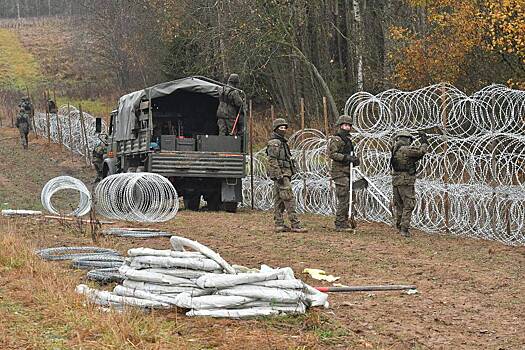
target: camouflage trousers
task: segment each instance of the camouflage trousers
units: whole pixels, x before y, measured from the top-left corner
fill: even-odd
[[[284,179],[274,181],[273,193],[274,195],[274,218],[275,226],[284,226],[284,211],[286,210],[288,217],[293,228],[298,228],[300,224],[296,211],[295,201],[289,177],[285,177]]]
[[[410,185],[393,185],[393,196],[395,212],[396,227],[403,231],[408,231],[410,227],[412,212],[415,206],[415,188],[414,183]]]
[[[336,190],[337,204],[335,220],[335,228],[345,228],[349,227],[348,220],[349,216],[350,194],[350,181],[349,177],[340,177],[333,180],[335,184]]]
[[[28,148],[28,128],[19,127],[20,139],[20,141],[23,148],[26,149]]]
[[[97,180],[99,180],[103,178],[103,162],[98,160],[99,159],[94,159],[93,162],[93,164],[97,173]]]
[[[235,123],[235,119],[217,119],[217,124],[219,128],[219,135],[230,135],[231,132]],[[238,124],[236,127],[237,131],[238,129]]]

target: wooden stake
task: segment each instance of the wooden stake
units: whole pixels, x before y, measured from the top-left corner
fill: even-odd
[[[300,106],[301,128],[302,132],[301,137],[301,141],[304,142],[305,120],[305,108],[304,99],[302,96],[300,99]],[[303,176],[303,199],[306,204],[307,191],[306,183],[306,178],[307,177]],[[302,164],[306,171],[306,159],[305,150],[303,146],[301,155],[302,159]]]
[[[323,96],[323,109],[324,123],[324,127],[327,140],[329,135],[328,116],[328,111],[327,100],[326,96]]]
[[[49,111],[47,103],[47,96],[48,96],[46,92],[44,92],[45,107],[46,113],[46,119],[47,133],[48,141],[49,145],[51,143],[50,126],[50,120]]]
[[[70,146],[71,160],[74,161],[74,153],[72,145],[72,127],[70,111],[70,103],[68,102],[67,108],[67,112],[69,131],[69,138]]]
[[[250,155],[250,177],[251,201],[251,205],[252,211],[254,208],[254,180],[253,163],[254,165],[253,158],[253,122],[252,105],[252,101],[250,98],[249,103],[249,125],[250,123],[249,135],[250,141],[249,139]],[[273,111],[273,107],[272,105],[272,109]]]
[[[272,103],[271,108],[271,117],[272,121],[275,120],[274,106]]]
[[[86,164],[90,165],[89,148],[87,140],[87,132],[85,127],[84,118],[82,110],[81,104],[79,104],[79,110],[81,126],[81,131],[83,136],[82,139],[84,147],[86,153],[85,156]]]

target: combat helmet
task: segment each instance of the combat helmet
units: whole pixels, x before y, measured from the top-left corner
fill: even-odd
[[[227,82],[228,85],[237,86],[240,84],[240,79],[238,74],[230,74],[230,75]]]
[[[395,135],[395,139],[402,137],[406,137],[412,139],[413,139],[413,137],[408,130],[401,130]]]
[[[348,124],[353,125],[353,121],[351,117],[347,115],[342,115],[340,116],[339,116],[336,122],[336,126],[339,126],[343,124]]]
[[[274,120],[272,124],[272,130],[274,130],[275,131],[278,127],[283,126],[289,127],[287,121],[283,118],[278,118]]]

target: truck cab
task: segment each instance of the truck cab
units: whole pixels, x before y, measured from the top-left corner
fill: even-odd
[[[183,200],[187,209],[198,211],[202,197],[206,201],[209,211],[222,209],[232,212],[236,211],[238,203],[242,201],[242,178],[246,176],[246,149],[245,112],[244,107],[237,115],[236,134],[229,136],[218,136],[217,117],[217,109],[219,105],[219,96],[224,84],[202,77],[189,77],[160,84],[122,96],[119,101],[118,109],[111,113],[107,139],[108,144],[103,167],[104,176],[126,172],[153,172],[164,176],[170,180]]]

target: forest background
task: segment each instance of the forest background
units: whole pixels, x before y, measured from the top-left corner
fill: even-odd
[[[346,98],[358,91],[377,93],[391,88],[414,89],[445,81],[468,93],[493,83],[504,84],[514,88],[525,88],[525,0],[273,0],[5,0],[0,3],[0,90],[3,96],[28,91],[39,98],[45,90],[92,105],[92,112],[104,114],[115,106],[119,95],[164,81],[192,75],[204,75],[223,82],[232,71],[240,75],[243,88],[260,113],[274,104],[277,112],[297,122],[300,111],[300,99],[305,98],[307,123],[323,114],[322,96],[327,97],[329,118],[333,121],[342,111]]]

